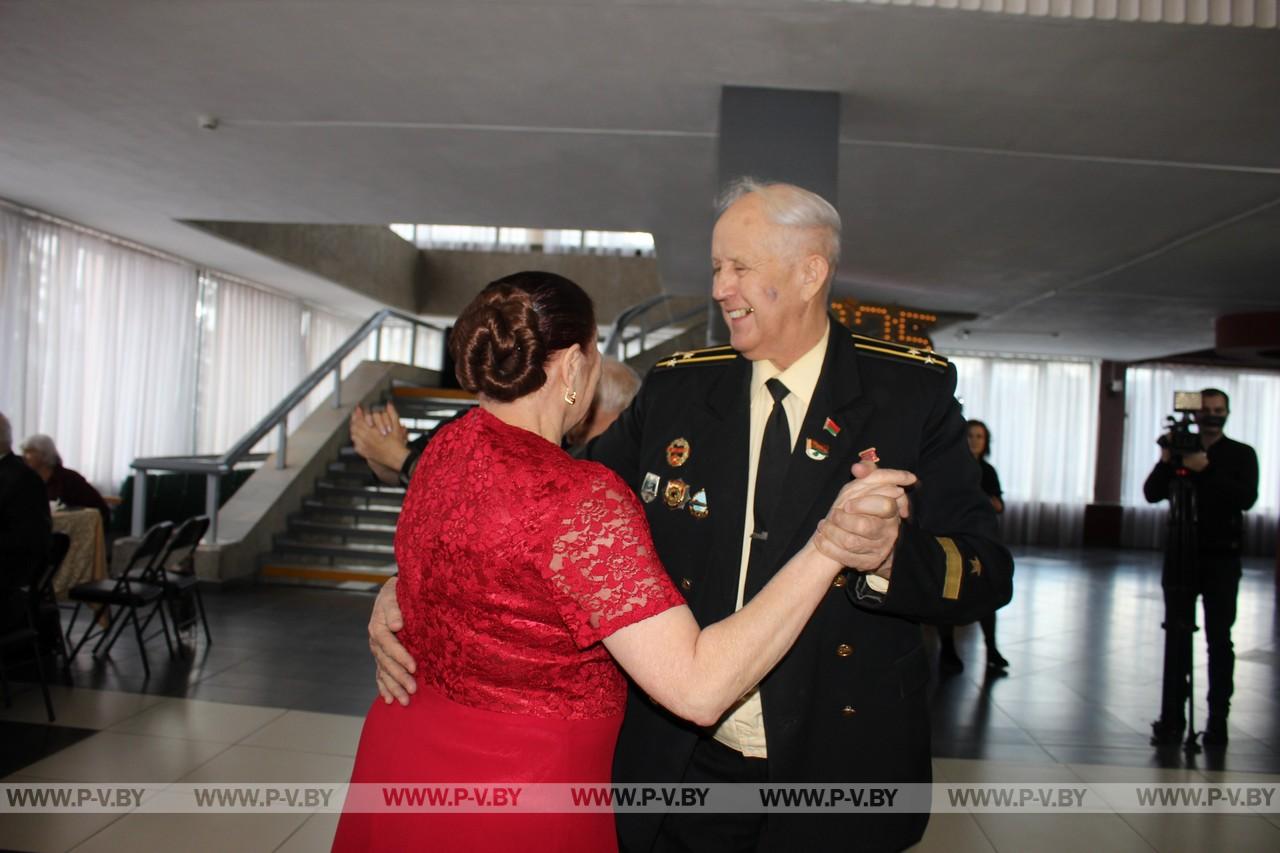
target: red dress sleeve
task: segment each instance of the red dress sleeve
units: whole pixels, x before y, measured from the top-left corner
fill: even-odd
[[[550,561],[544,571],[562,618],[579,648],[586,648],[622,628],[686,603],[659,561],[643,511],[636,496],[615,473],[595,463],[580,463],[583,468],[583,489],[567,501],[552,541]]]

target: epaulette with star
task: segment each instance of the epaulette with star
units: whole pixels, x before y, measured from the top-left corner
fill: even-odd
[[[703,364],[726,363],[733,361],[738,357],[738,352],[728,345],[723,345],[687,351],[679,351],[655,363],[655,369],[662,369]]]
[[[949,364],[946,358],[927,348],[916,347],[851,333],[855,347],[862,353],[869,356],[903,361],[930,368],[939,372],[945,372]]]

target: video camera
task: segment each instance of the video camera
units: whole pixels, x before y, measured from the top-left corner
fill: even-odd
[[[1181,464],[1184,455],[1202,451],[1199,432],[1192,429],[1198,423],[1194,416],[1202,410],[1202,397],[1201,392],[1175,391],[1173,407],[1175,414],[1166,417],[1168,432],[1160,437],[1157,443],[1171,452],[1171,463],[1176,466]]]

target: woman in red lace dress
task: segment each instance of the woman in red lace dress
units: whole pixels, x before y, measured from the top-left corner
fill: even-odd
[[[627,697],[620,666],[657,702],[691,721],[708,726],[770,670],[789,647],[841,568],[810,543],[742,611],[701,631],[657,559],[638,499],[618,476],[600,464],[573,459],[560,448],[561,439],[587,412],[600,370],[593,305],[578,285],[550,273],[520,273],[489,284],[458,319],[450,344],[462,386],[477,393],[481,405],[438,431],[418,465],[397,528],[398,593],[406,624],[401,636],[418,662],[418,690],[409,706],[374,701],[363,728],[352,783],[606,783]],[[375,813],[360,810],[351,795],[335,836],[334,850],[612,851],[616,846],[612,813],[537,814]]]

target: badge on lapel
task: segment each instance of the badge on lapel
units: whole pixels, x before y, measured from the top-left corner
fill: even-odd
[[[687,503],[688,499],[689,487],[683,480],[677,479],[673,479],[667,482],[663,493],[664,501],[669,508],[674,509],[680,509]]]
[[[837,423],[832,418],[827,417],[824,423],[823,430],[833,437],[838,437],[841,429]]]
[[[697,519],[705,519],[709,514],[709,508],[705,489],[699,489],[693,494],[688,506],[690,514]]]
[[[645,503],[652,502],[658,495],[660,483],[660,479],[658,475],[650,472],[645,475],[640,492],[640,496]]]
[[[830,447],[811,438],[807,438],[805,452],[807,457],[816,461],[821,461],[826,459],[830,452]]]
[[[684,437],[674,439],[667,447],[666,450],[667,460],[670,466],[678,468],[682,466],[688,461],[691,451],[691,447],[688,441]]]
[[[875,464],[880,462],[880,458],[879,458],[875,447],[870,447],[860,452],[859,457],[860,461],[867,464]]]

